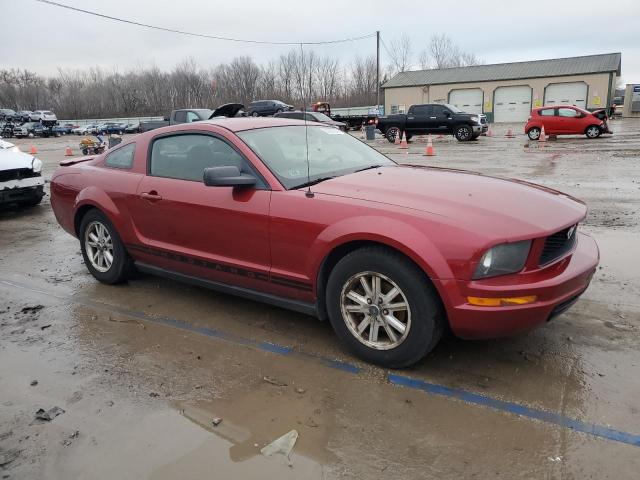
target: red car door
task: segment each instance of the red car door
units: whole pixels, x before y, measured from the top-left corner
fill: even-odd
[[[168,270],[253,289],[264,289],[268,286],[270,259],[268,231],[269,227],[269,207],[271,192],[267,185],[237,149],[221,137],[212,134],[179,132],[161,135],[151,140],[149,147],[147,174],[140,183],[131,209],[133,222],[140,245],[128,245],[129,250],[139,260]],[[202,180],[205,167],[236,165],[244,172],[254,174],[260,178],[255,188],[240,189],[227,186],[223,187],[205,186]]]
[[[558,111],[559,133],[568,134],[579,134],[583,133],[581,130],[580,125],[581,123],[579,118],[580,112],[573,108],[569,107],[559,107]]]
[[[541,123],[544,126],[546,134],[555,134],[559,133],[558,128],[559,127],[558,123],[557,110],[554,108],[545,108],[538,111]]]

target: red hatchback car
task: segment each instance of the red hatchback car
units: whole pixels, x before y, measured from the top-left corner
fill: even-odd
[[[533,109],[525,127],[525,132],[531,140],[539,140],[543,126],[545,133],[551,135],[585,135],[589,138],[596,138],[605,133],[611,133],[608,127],[606,113],[602,110],[591,112],[575,106],[564,106],[549,106]]]
[[[334,128],[294,120],[238,118],[179,125],[139,134],[101,155],[63,161],[51,180],[51,202],[57,219],[64,229],[79,239],[86,266],[97,280],[110,284],[124,281],[135,269],[188,282],[329,319],[339,337],[364,359],[384,366],[403,367],[418,361],[435,346],[447,327],[463,338],[483,338],[514,334],[544,323],[570,306],[588,287],[600,255],[593,239],[577,229],[587,210],[582,202],[556,191],[519,181],[494,178],[468,172],[399,165],[352,136]]]

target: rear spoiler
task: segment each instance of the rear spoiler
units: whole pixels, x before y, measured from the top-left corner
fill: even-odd
[[[64,160],[59,163],[60,166],[69,166],[84,162],[91,160],[92,160],[96,157],[93,156],[81,156],[83,157],[78,157]]]

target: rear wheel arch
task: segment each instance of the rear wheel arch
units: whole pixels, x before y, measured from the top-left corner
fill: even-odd
[[[325,320],[329,317],[326,308],[326,289],[328,280],[332,270],[342,258],[357,250],[377,247],[402,256],[414,265],[421,271],[427,281],[433,286],[439,297],[441,303],[444,303],[442,299],[442,294],[436,284],[432,280],[434,275],[433,271],[428,271],[422,266],[409,254],[393,246],[383,242],[372,240],[351,240],[333,247],[325,256],[319,266],[316,277],[316,290],[318,315],[321,320]]]

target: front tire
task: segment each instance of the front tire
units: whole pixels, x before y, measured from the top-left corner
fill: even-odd
[[[408,259],[399,253],[386,248],[377,246],[363,248],[350,253],[340,260],[331,272],[327,285],[327,309],[332,326],[339,338],[364,360],[384,367],[401,368],[416,363],[434,348],[443,334],[445,322],[443,311],[437,292],[424,273]]]
[[[592,139],[598,138],[601,134],[602,132],[600,128],[596,125],[591,125],[585,130],[585,134],[587,138]]]
[[[260,116],[259,115],[258,112],[254,111],[255,112],[252,112],[251,116],[256,117]]]
[[[83,216],[80,227],[79,234],[83,259],[89,271],[98,281],[108,284],[116,284],[125,281],[130,275],[133,268],[133,264],[115,228],[106,216],[97,209],[92,209]]]
[[[457,127],[456,126],[454,133],[454,135],[457,140],[462,142],[471,140],[473,134],[472,130],[469,126],[465,125],[461,125]]]

